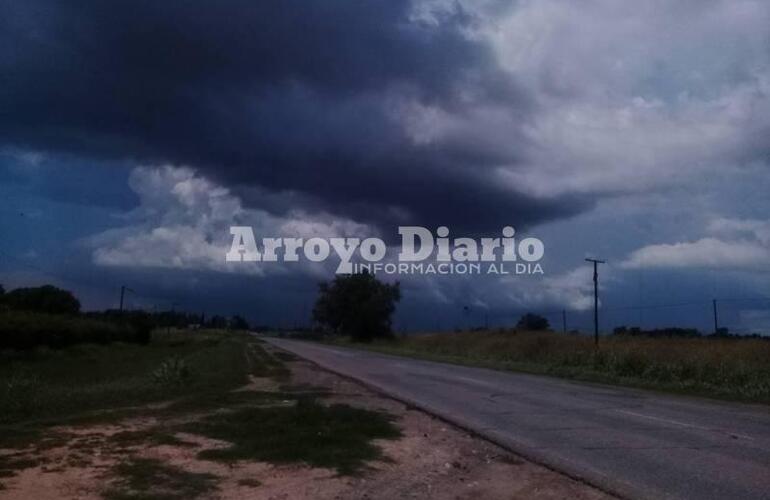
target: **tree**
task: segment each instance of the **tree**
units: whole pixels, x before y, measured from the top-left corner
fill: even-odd
[[[613,329],[613,335],[627,335],[629,331],[627,327],[624,325],[620,326],[618,326]]]
[[[208,325],[210,328],[219,329],[223,329],[227,328],[228,323],[226,318],[222,316],[218,315],[214,315],[209,319]]]
[[[386,284],[379,281],[369,272],[358,274],[338,276],[330,283],[320,283],[319,294],[313,310],[314,321],[326,329],[338,334],[346,335],[357,341],[369,341],[378,337],[386,337],[391,335],[391,317],[400,298],[400,283]]]
[[[247,321],[239,315],[236,315],[231,318],[230,323],[230,328],[234,330],[249,330],[249,325]]]
[[[70,292],[51,285],[29,288],[21,288],[15,289],[3,295],[3,301],[9,308],[17,310],[23,310],[48,313],[53,314],[75,314],[79,313],[81,305],[76,297]]]
[[[549,323],[547,319],[539,315],[532,313],[527,313],[521,317],[516,326],[517,329],[530,330],[534,331],[539,330],[546,330],[550,327]]]

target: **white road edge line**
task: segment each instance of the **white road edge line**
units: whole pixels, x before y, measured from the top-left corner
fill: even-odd
[[[647,419],[659,421],[688,428],[692,428],[700,430],[725,432],[731,435],[754,441],[753,437],[729,431],[725,431],[715,428],[700,426],[686,423],[664,418],[648,415],[626,410],[618,409],[614,409],[613,411]]]

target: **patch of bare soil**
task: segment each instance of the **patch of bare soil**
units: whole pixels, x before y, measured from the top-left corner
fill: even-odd
[[[0,450],[0,455],[29,462],[11,477],[1,478],[0,499],[25,500],[98,499],[121,481],[114,471],[115,466],[128,459],[149,459],[192,474],[216,475],[216,489],[202,493],[199,498],[280,500],[311,499],[599,499],[610,498],[598,490],[515,456],[505,450],[394,400],[379,395],[354,382],[322,370],[304,360],[286,362],[292,373],[289,383],[293,390],[322,391],[330,393],[323,401],[391,413],[403,434],[401,439],[377,441],[386,459],[370,463],[365,472],[352,476],[340,476],[334,470],[297,465],[276,465],[260,462],[215,462],[197,458],[201,450],[226,447],[229,443],[177,432],[171,441],[158,441],[149,433],[159,425],[174,423],[152,416],[129,419],[105,425],[90,425],[54,428],[45,441],[21,450]],[[280,390],[273,380],[254,378],[243,390]],[[188,422],[195,415],[186,415]]]

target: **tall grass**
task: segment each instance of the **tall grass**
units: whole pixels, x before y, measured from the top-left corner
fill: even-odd
[[[559,334],[551,332],[517,332],[506,330],[421,335],[403,338],[392,342],[376,343],[373,348],[378,350],[464,364],[555,375],[586,380],[625,384],[734,399],[770,403],[770,342],[761,340],[689,338],[685,339],[670,338],[616,337],[602,338],[598,349],[594,346],[593,339],[584,336]]]

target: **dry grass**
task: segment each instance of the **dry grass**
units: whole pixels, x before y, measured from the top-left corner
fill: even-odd
[[[770,341],[757,340],[691,338],[683,339],[672,338],[616,337],[602,338],[598,350],[589,337],[548,332],[516,332],[512,330],[499,330],[421,335],[403,338],[395,341],[373,343],[370,348],[380,351],[470,365],[547,374],[579,379],[622,384],[731,399],[770,403]]]

